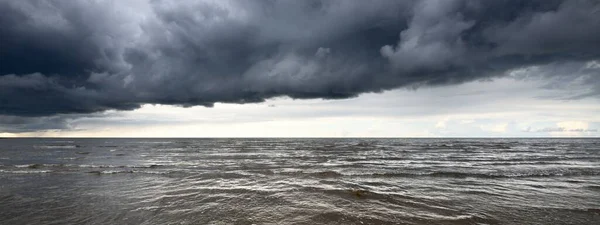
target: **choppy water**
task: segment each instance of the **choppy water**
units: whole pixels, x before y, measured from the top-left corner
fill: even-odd
[[[600,224],[600,139],[0,139],[0,224],[320,224]]]

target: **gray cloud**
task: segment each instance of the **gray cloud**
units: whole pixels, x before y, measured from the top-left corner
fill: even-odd
[[[579,62],[569,61],[571,62],[556,62],[543,65],[518,68],[509,72],[510,76],[516,79],[521,80],[537,82],[541,88],[549,90],[562,90],[561,95],[541,96],[539,97],[544,98],[563,100],[577,100],[593,96],[600,96],[600,62],[596,60],[595,61]]]
[[[383,91],[396,88],[454,84],[501,75],[510,70],[535,65],[581,65],[600,56],[600,3],[594,0],[536,1],[507,0],[503,1],[386,1],[191,1],[56,1],[52,0],[20,1],[0,0],[0,114],[11,116],[42,117],[71,113],[82,114],[114,109],[131,110],[145,103],[167,104],[187,106],[198,105],[210,106],[217,102],[242,103],[259,102],[278,96],[333,99],[354,97],[362,93]],[[592,78],[593,91],[579,97],[600,96],[598,78]],[[566,75],[582,67],[563,67]],[[569,76],[558,74],[556,80]]]
[[[0,131],[3,132],[15,133],[26,132],[42,131],[57,130],[70,130],[74,128],[68,123],[81,115],[74,115],[59,115],[40,117],[30,117],[10,116],[0,115]]]

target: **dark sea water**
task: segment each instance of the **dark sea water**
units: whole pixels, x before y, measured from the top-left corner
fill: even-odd
[[[0,139],[0,225],[32,224],[600,224],[600,139]]]

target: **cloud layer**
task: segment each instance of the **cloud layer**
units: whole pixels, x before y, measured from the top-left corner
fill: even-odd
[[[592,0],[530,0],[480,1],[440,0],[408,1],[347,1],[343,0],[277,1],[178,1],[156,0],[108,1],[0,0],[0,114],[5,116],[34,117],[100,112],[111,109],[132,110],[145,103],[190,106],[198,105],[211,106],[216,102],[237,103],[260,102],[276,96],[335,99],[353,97],[362,93],[375,92],[397,88],[458,84],[469,81],[505,75],[507,71],[539,65],[543,68],[559,67],[560,74],[547,74],[553,79],[578,80],[571,73],[585,70],[586,83],[591,85],[590,91],[569,98],[597,97],[600,93],[599,67],[587,63],[600,58],[600,2]]]

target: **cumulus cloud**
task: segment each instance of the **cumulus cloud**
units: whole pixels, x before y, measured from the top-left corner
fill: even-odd
[[[585,132],[598,132],[598,130],[596,129],[590,129],[589,127],[589,123],[581,121],[563,121],[556,123],[556,127],[546,127],[538,129],[533,129],[529,127],[523,131],[528,132],[536,132],[545,133],[566,132],[582,133]]]
[[[585,70],[591,87],[585,95],[569,96],[575,99],[600,95],[597,68],[590,64],[600,56],[600,2],[592,0],[516,0],[494,1],[473,0],[375,1],[318,0],[302,1],[190,1],[146,0],[116,1],[0,0],[0,114],[7,116],[46,117],[62,114],[85,114],[113,109],[132,110],[145,103],[190,106],[197,105],[212,106],[215,102],[242,103],[260,102],[276,96],[335,99],[353,97],[362,93],[377,92],[396,88],[454,84],[503,75],[508,71],[526,67],[554,65],[563,69],[554,79],[568,79],[570,72]]]
[[[488,124],[480,125],[480,129],[484,131],[488,131],[498,133],[504,133],[506,132],[509,125],[508,123],[504,123],[502,124]]]
[[[527,132],[538,132],[542,133],[559,132],[598,132],[598,130],[596,129],[586,129],[580,128],[572,129],[568,129],[564,127],[546,127],[544,128],[532,130],[531,128],[524,130]]]

